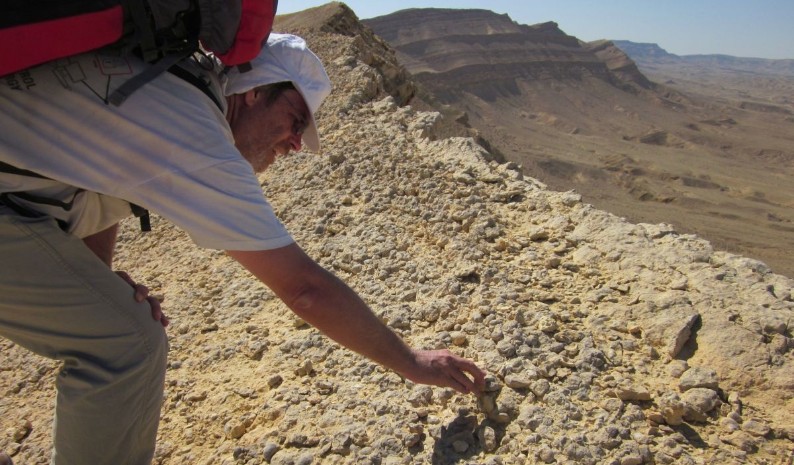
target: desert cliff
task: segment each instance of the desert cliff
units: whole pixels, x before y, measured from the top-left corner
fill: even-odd
[[[666,224],[634,223],[592,206],[577,192],[551,190],[513,163],[500,161],[472,138],[445,136],[442,114],[409,106],[417,87],[393,50],[343,5],[337,3],[278,19],[275,30],[300,33],[325,63],[335,89],[317,116],[325,153],[285,157],[261,177],[263,191],[306,252],[358,290],[376,313],[413,346],[447,348],[473,359],[490,373],[487,392],[479,398],[411,383],[338,346],[292,315],[283,303],[221,252],[197,249],[183,232],[155,216],[152,234],[140,234],[133,220],[124,225],[116,265],[164,297],[172,346],[155,464],[532,464],[536,463],[673,464],[788,464],[794,451],[794,280],[774,273],[763,262],[715,249],[709,241]],[[55,363],[37,357],[0,339],[0,446],[20,464],[48,463]]]

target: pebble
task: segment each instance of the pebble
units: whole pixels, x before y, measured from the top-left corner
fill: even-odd
[[[556,332],[559,328],[557,321],[552,317],[548,316],[544,316],[539,319],[537,326],[538,330],[539,330],[545,333],[552,333]]]
[[[762,437],[766,436],[771,432],[771,428],[766,424],[760,421],[754,419],[750,419],[744,421],[741,425],[741,429],[746,432],[756,437]]]
[[[453,344],[457,346],[465,346],[468,340],[468,336],[464,333],[459,331],[455,331],[450,333],[450,336]]]
[[[523,373],[517,374],[509,374],[505,376],[505,384],[509,387],[515,389],[524,389],[529,387],[533,381],[533,378]]]
[[[624,456],[620,460],[620,465],[640,465],[644,463],[643,457],[640,455],[636,455],[633,454]]]
[[[646,387],[632,384],[622,384],[616,388],[616,394],[618,398],[624,401],[647,401],[651,399],[650,393]]]
[[[665,422],[668,425],[675,426],[682,425],[686,407],[684,403],[677,393],[671,392],[667,392],[657,399],[657,403],[660,409]]]
[[[735,431],[729,434],[719,436],[719,439],[724,442],[732,445],[746,452],[751,452],[755,450],[757,446],[755,441],[751,435],[742,431]]]
[[[682,392],[695,388],[701,388],[718,389],[719,380],[715,370],[701,367],[692,367],[685,371],[681,376],[679,380],[679,387]]]
[[[537,454],[539,459],[544,463],[548,464],[556,462],[555,452],[550,447],[546,446],[542,446],[540,450],[539,450]]]
[[[314,370],[312,361],[310,359],[306,359],[298,365],[299,366],[295,369],[295,373],[299,376],[307,376],[311,374]]]
[[[683,374],[685,372],[689,369],[688,363],[683,360],[671,360],[668,364],[668,373],[674,378],[680,378]]]
[[[461,454],[465,452],[469,449],[469,445],[466,441],[460,440],[455,440],[452,444],[453,449],[458,453]]]
[[[538,398],[542,398],[545,394],[549,392],[550,388],[550,384],[548,380],[544,379],[539,379],[532,382],[530,389]]]
[[[740,425],[734,420],[730,418],[724,417],[719,420],[719,424],[722,429],[727,432],[731,432],[736,431],[741,429]]]
[[[426,385],[416,385],[411,391],[408,397],[408,401],[415,407],[420,407],[429,405],[432,401],[433,395],[433,391],[431,387]]]
[[[489,426],[483,426],[478,432],[480,444],[484,451],[488,452],[492,452],[496,449],[497,445],[496,438],[496,434],[493,428]]]
[[[188,394],[185,398],[189,401],[192,402],[196,402],[204,400],[207,398],[207,392],[205,391],[200,391],[202,392]]]
[[[26,419],[18,421],[16,426],[13,429],[12,437],[14,442],[20,443],[29,436],[33,428],[32,422]]]
[[[692,388],[683,393],[681,398],[686,407],[684,418],[693,421],[707,421],[707,415],[715,408],[722,404],[717,393],[717,392],[711,389],[701,388]]]
[[[267,380],[267,384],[270,388],[274,388],[280,386],[283,381],[283,377],[277,374],[273,375],[271,375]]]
[[[242,437],[247,431],[247,427],[244,423],[237,420],[229,420],[224,427],[224,431],[227,437],[231,439],[238,439]]]
[[[419,433],[409,433],[404,438],[403,443],[406,448],[410,448],[418,445],[421,441],[423,436]]]

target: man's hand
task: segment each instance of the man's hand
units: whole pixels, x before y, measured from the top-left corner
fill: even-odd
[[[431,351],[415,351],[416,367],[404,375],[413,382],[452,388],[463,394],[473,393],[478,394],[484,390],[484,379],[487,374],[471,361],[458,356],[446,350],[435,350]]]
[[[134,290],[134,298],[136,302],[142,302],[145,300],[149,302],[151,309],[151,314],[153,319],[161,323],[163,327],[167,327],[169,323],[168,318],[163,313],[161,307],[161,302],[157,298],[150,296],[148,288],[144,285],[138,284],[124,271],[116,271],[115,273],[130,285]]]

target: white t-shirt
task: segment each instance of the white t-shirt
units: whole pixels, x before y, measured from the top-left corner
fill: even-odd
[[[45,213],[65,221],[73,234],[84,237],[105,229],[130,213],[128,201],[155,212],[184,229],[198,246],[227,250],[264,250],[290,245],[293,240],[266,200],[253,169],[234,146],[233,136],[222,111],[202,92],[191,84],[166,72],[139,89],[119,107],[107,104],[106,97],[121,84],[147,66],[136,59],[105,56],[99,51],[47,63],[32,69],[0,78],[0,161],[41,174],[55,181],[0,173],[0,192],[24,191],[42,196],[52,195],[63,201],[74,199],[75,206],[67,212],[62,209],[34,206]],[[207,76],[218,86],[217,75],[208,71]],[[76,187],[86,191],[75,196]]]

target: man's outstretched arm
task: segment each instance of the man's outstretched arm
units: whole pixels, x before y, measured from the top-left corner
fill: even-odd
[[[352,289],[305,254],[299,246],[294,244],[283,248],[264,251],[228,251],[229,255],[240,263],[265,284],[297,315],[340,344],[404,376],[414,382],[453,388],[462,393],[479,392],[483,390],[485,373],[472,362],[444,350],[436,351],[415,350],[406,345],[403,340],[382,322]]]

